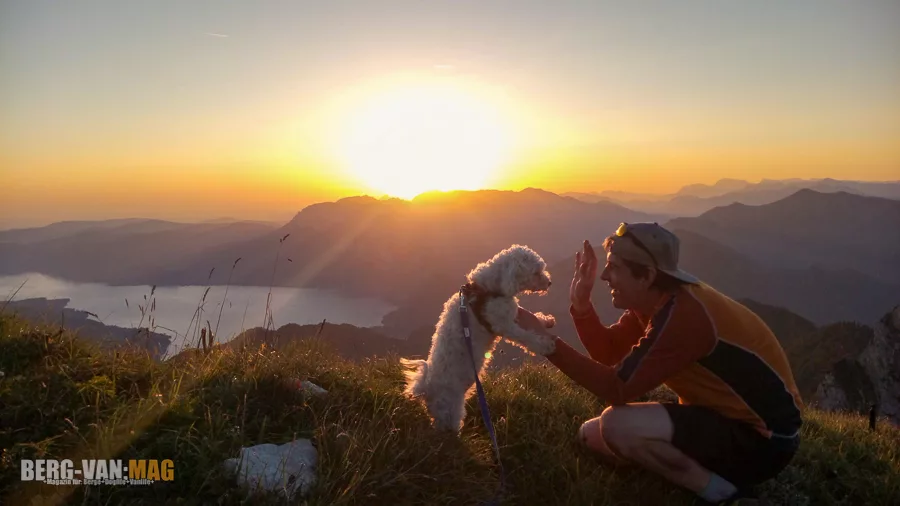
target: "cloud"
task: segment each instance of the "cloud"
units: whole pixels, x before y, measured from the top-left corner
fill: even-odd
[[[230,35],[220,33],[210,32],[204,32],[204,35],[213,36],[211,37],[228,38],[229,36]]]

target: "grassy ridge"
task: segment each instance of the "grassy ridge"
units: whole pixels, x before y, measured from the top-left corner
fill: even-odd
[[[221,469],[222,460],[236,456],[240,447],[263,443],[283,443],[295,438],[312,438],[319,448],[319,484],[305,500],[305,504],[475,504],[492,496],[498,481],[492,450],[475,401],[471,399],[465,426],[459,438],[431,430],[424,408],[401,395],[401,374],[395,357],[352,363],[336,358],[321,342],[306,341],[279,352],[215,350],[208,355],[193,354],[169,363],[156,363],[137,353],[103,351],[56,329],[34,327],[12,317],[0,317],[0,464],[0,504],[29,504],[34,495],[43,494],[49,504],[248,504],[245,495]],[[599,413],[604,407],[553,368],[533,365],[488,376],[485,384],[511,489],[507,504],[695,504],[694,496],[640,470],[604,465],[576,445],[573,437],[580,422]],[[878,433],[870,433],[861,417],[808,411],[801,450],[790,467],[761,491],[774,504],[900,504],[900,431],[883,425]],[[27,458],[122,458],[172,459],[175,463],[175,481],[146,487],[28,487],[19,482],[19,460]],[[329,390],[326,398],[305,397],[288,385],[294,379],[309,379]],[[279,504],[274,497],[252,498],[252,504]]]

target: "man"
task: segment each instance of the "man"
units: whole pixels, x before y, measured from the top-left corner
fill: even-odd
[[[618,322],[608,327],[601,323],[590,300],[599,262],[588,240],[576,256],[574,276],[570,287],[571,311],[579,338],[591,357],[584,356],[555,335],[556,350],[546,358],[565,374],[609,405],[600,416],[584,423],[578,432],[581,443],[615,462],[634,462],[693,492],[712,504],[746,497],[747,489],[778,474],[791,460],[798,447],[801,422],[801,401],[786,356],[772,332],[753,312],[678,268],[679,238],[656,223],[624,224],[603,242],[607,260],[600,276],[610,286],[613,306],[625,310]],[[679,403],[631,402],[664,383],[679,396]],[[552,336],[530,312],[520,308],[517,323],[524,328]]]

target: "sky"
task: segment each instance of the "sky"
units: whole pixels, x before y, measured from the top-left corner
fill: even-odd
[[[193,220],[227,217],[282,220],[311,203],[359,194],[400,194],[421,189],[540,187],[554,192],[615,190],[666,194],[690,183],[712,183],[724,177],[756,181],[769,177],[900,180],[900,1],[642,1],[548,2],[523,0],[486,2],[388,1],[77,1],[5,0],[0,3],[0,226],[26,226],[61,220],[136,217]]]

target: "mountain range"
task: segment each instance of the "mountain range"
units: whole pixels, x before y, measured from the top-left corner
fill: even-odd
[[[712,185],[694,184],[683,187],[677,192],[670,194],[648,194],[612,191],[607,191],[592,193],[562,193],[567,196],[590,202],[606,201],[619,204],[635,210],[675,217],[690,217],[697,216],[713,208],[738,203],[757,206],[771,203],[786,197],[802,189],[810,189],[821,193],[844,192],[865,196],[900,199],[900,181],[871,182],[862,181],[826,179],[788,179],[780,180],[764,179],[756,183],[734,179],[721,179]]]
[[[568,308],[567,293],[575,252],[587,238],[597,247],[619,222],[660,221],[681,238],[681,266],[733,298],[748,298],[787,308],[818,325],[839,321],[870,322],[900,298],[900,233],[900,202],[891,199],[803,189],[773,203],[756,206],[737,204],[716,208],[693,218],[664,219],[608,202],[590,203],[536,189],[517,191],[467,191],[426,193],[412,200],[354,197],[308,206],[282,227],[258,222],[179,224],[149,220],[58,224],[38,229],[0,232],[0,275],[35,271],[75,281],[157,285],[222,284],[231,276],[231,284],[328,288],[350,294],[380,297],[398,307],[382,322],[395,336],[429,334],[444,302],[465,280],[466,272],[513,243],[528,244],[546,258],[555,282],[547,297],[522,299],[537,308],[563,317]],[[594,300],[605,322],[619,317],[599,285]],[[699,187],[689,191],[701,194],[708,190]]]
[[[767,204],[732,203],[707,210],[698,216],[667,219],[664,215],[643,213],[609,201],[589,202],[540,190],[427,193],[410,201],[356,197],[307,206],[285,225],[227,220],[190,224],[150,220],[114,220],[99,222],[64,222],[44,227],[0,232],[0,275],[35,271],[75,281],[157,285],[220,284],[230,275],[232,284],[316,287],[382,298],[397,306],[376,328],[362,328],[338,324],[282,326],[273,334],[283,341],[319,336],[349,358],[359,359],[391,352],[405,356],[425,356],[444,301],[458,289],[469,269],[512,243],[528,244],[544,257],[555,282],[547,295],[521,297],[522,306],[557,315],[557,334],[582,350],[568,314],[568,286],[573,270],[575,252],[587,238],[598,248],[619,222],[658,221],[680,237],[680,265],[719,291],[746,304],[769,324],[784,345],[804,398],[857,407],[871,399],[890,399],[879,385],[897,382],[878,361],[882,347],[895,357],[896,332],[873,332],[870,326],[900,301],[900,212],[900,201],[845,191],[819,191],[803,187]],[[504,342],[496,349],[491,368],[502,368],[539,360]],[[713,199],[715,191],[746,191],[749,184],[726,180],[714,186],[685,187],[685,197]],[[603,282],[597,284],[592,298],[603,323],[613,323],[622,312],[611,305]],[[86,313],[38,300],[37,305],[52,306],[54,314],[65,315],[66,325],[94,326]],[[253,344],[268,337],[261,329],[249,330],[228,345]],[[134,329],[103,329],[113,339],[133,333]],[[35,300],[9,305],[29,312]],[[154,347],[168,337],[153,335]],[[869,385],[857,396],[853,385]]]
[[[823,193],[804,189],[771,204],[755,206],[737,203],[713,209],[695,218],[677,218],[667,222],[667,228],[676,231],[690,231],[732,248],[759,262],[775,268],[801,268],[818,265],[833,270],[852,269],[875,278],[900,284],[900,200],[861,196],[845,192]]]
[[[39,272],[76,282],[99,282],[118,285],[131,284],[155,284],[156,273],[171,266],[204,256],[209,249],[259,236],[275,228],[273,224],[259,222],[180,223],[146,219],[128,219],[90,222],[61,222],[38,228],[0,231],[0,276],[31,272]]]
[[[781,260],[744,253],[742,245],[730,246],[728,235],[719,242],[704,235],[706,220],[718,223],[716,230],[735,230],[739,238],[741,227],[746,225],[742,207],[717,209],[695,218],[678,219],[663,223],[680,238],[680,265],[723,293],[734,298],[748,298],[787,308],[819,325],[839,321],[872,322],[900,299],[900,283],[892,282],[892,266],[886,266],[884,272],[860,271],[852,268],[883,257],[884,252],[896,255],[900,247],[892,246],[894,238],[876,238],[861,234],[859,242],[882,246],[883,250],[867,252],[857,244],[835,239],[827,254],[830,263],[817,262],[803,242],[792,249],[776,235],[781,226],[774,227],[770,238],[761,233],[752,240],[776,242]],[[816,215],[824,223],[836,220],[858,224],[871,220],[884,230],[900,229],[900,215],[892,214],[896,201],[837,193],[820,193],[809,190],[802,190],[776,203],[750,208],[758,219],[759,226],[751,230],[766,230],[766,225],[795,222],[800,234],[833,236],[830,228],[816,224]],[[438,315],[442,304],[458,285],[436,279],[383,319],[386,326],[403,335],[412,332],[421,334]],[[572,275],[575,256],[573,252],[548,265],[555,282],[547,296],[528,296],[521,298],[523,306],[557,315],[561,333],[574,336],[574,328],[565,316],[568,310],[568,285]],[[621,312],[613,308],[601,282],[594,288],[594,305],[604,322],[615,321]],[[584,233],[597,249],[612,228]],[[810,238],[812,244],[828,241]],[[800,211],[814,208],[814,213]],[[570,244],[578,248],[579,240]]]
[[[217,268],[211,282],[223,284],[235,259],[242,258],[231,283],[242,285],[334,288],[352,294],[375,296],[396,303],[406,302],[408,296],[440,280],[459,286],[470,268],[516,242],[528,244],[550,260],[571,253],[581,241],[585,229],[612,229],[621,221],[651,221],[659,218],[608,203],[588,203],[529,188],[520,192],[484,191],[423,194],[411,201],[354,197],[308,206],[280,228],[259,224],[194,224],[163,231],[125,233],[120,228],[82,232],[75,235],[22,243],[0,236],[0,275],[36,271],[77,281],[168,286],[207,283],[211,269]]]

